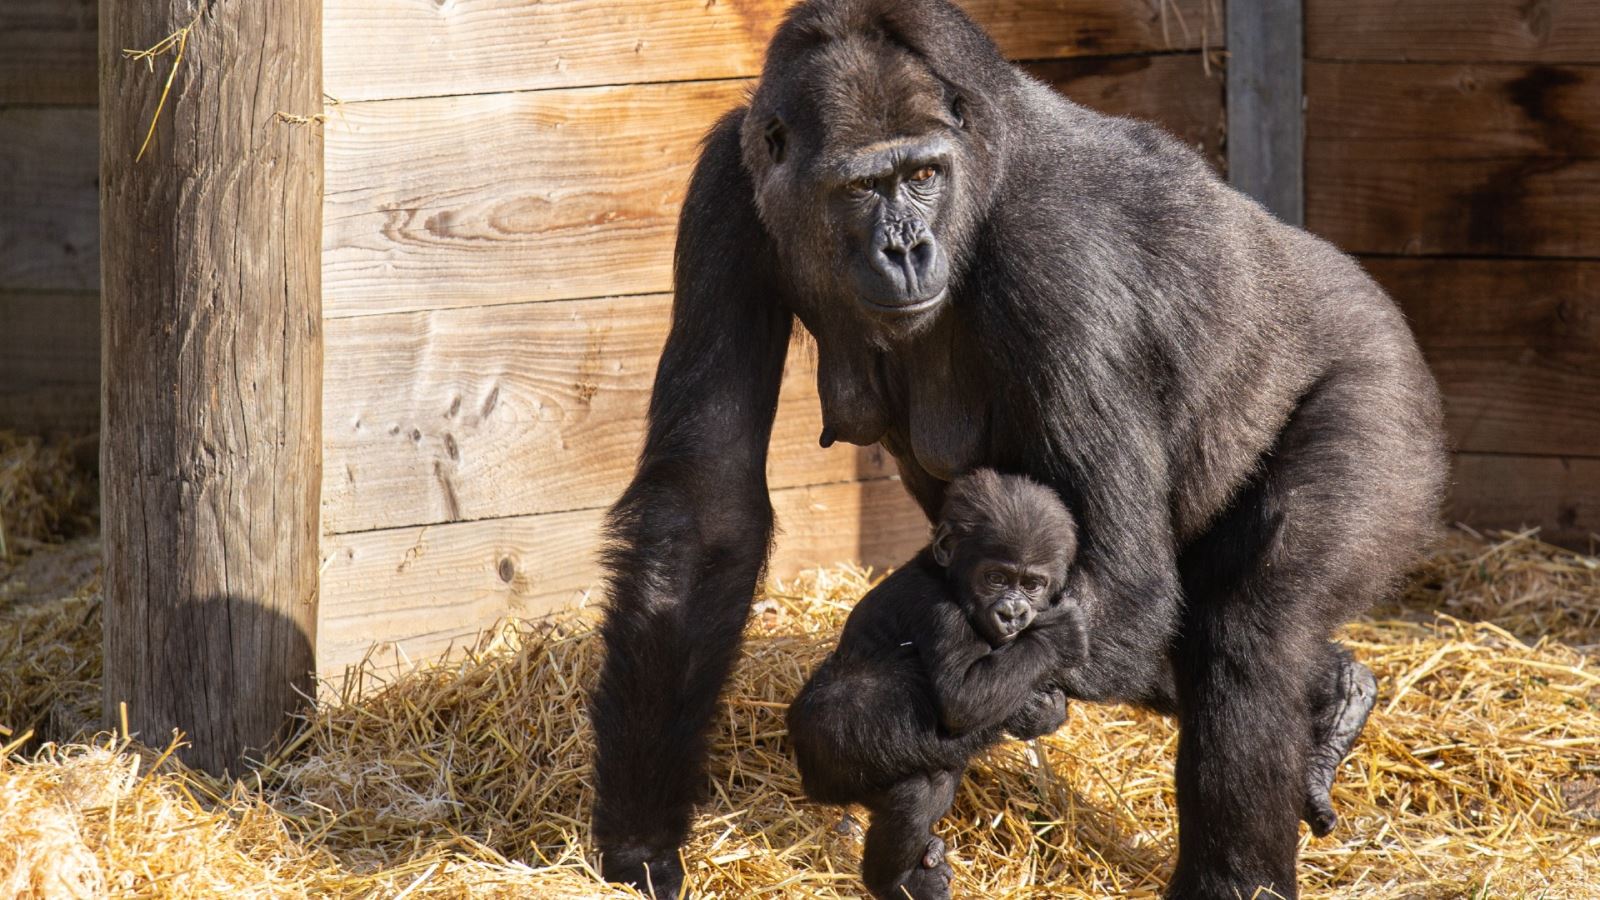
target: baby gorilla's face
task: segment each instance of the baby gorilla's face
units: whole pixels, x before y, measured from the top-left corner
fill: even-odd
[[[1049,608],[1058,593],[1050,572],[1042,568],[1019,564],[1013,559],[983,558],[968,569],[967,589],[970,615],[974,627],[990,644],[998,646],[1013,639],[1030,625],[1040,613]]]

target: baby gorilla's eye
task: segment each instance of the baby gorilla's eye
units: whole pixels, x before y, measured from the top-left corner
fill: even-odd
[[[1005,576],[1001,573],[997,571],[989,571],[986,576],[987,583],[992,586],[1004,586],[1006,582]]]
[[[921,183],[928,181],[937,175],[937,168],[933,166],[924,166],[915,172],[911,177],[913,181]]]
[[[1025,578],[1022,584],[1023,589],[1029,593],[1037,593],[1044,587],[1044,580],[1035,577]]]

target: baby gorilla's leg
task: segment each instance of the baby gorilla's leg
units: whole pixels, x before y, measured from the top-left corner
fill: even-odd
[[[961,772],[940,771],[927,775],[908,778],[868,802],[872,818],[865,840],[862,869],[863,880],[875,897],[918,900],[948,900],[953,873],[945,858],[945,845],[931,830],[952,804]]]
[[[1328,642],[1323,677],[1312,693],[1311,747],[1305,758],[1307,792],[1302,816],[1316,836],[1324,836],[1331,832],[1337,822],[1337,815],[1332,806],[1331,790],[1340,764],[1351,749],[1362,730],[1377,699],[1377,680],[1369,668],[1354,659],[1348,650],[1336,643]]]

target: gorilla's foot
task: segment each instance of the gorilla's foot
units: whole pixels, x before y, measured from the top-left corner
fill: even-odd
[[[679,900],[683,897],[682,888],[684,873],[681,861],[675,848],[664,852],[654,852],[632,847],[603,849],[601,857],[601,872],[605,880],[634,887],[647,896],[652,896],[657,900]]]
[[[920,861],[920,866],[911,871],[892,895],[897,898],[908,896],[913,900],[950,900],[953,871],[945,858],[946,848],[944,842],[936,837],[931,837]]]
[[[1307,794],[1302,816],[1315,836],[1324,837],[1334,829],[1338,818],[1332,804],[1331,791],[1340,764],[1349,753],[1364,727],[1377,700],[1377,681],[1370,668],[1350,658],[1338,674],[1338,699],[1329,718],[1321,723],[1316,742],[1306,759]]]

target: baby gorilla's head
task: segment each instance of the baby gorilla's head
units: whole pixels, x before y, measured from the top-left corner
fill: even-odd
[[[992,644],[999,645],[1017,637],[1042,612],[1061,602],[1068,569],[1075,555],[1077,540],[1074,519],[1054,491],[1028,478],[981,468],[950,483],[931,549],[936,561],[945,568],[977,632]]]

